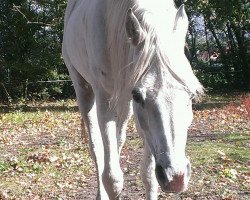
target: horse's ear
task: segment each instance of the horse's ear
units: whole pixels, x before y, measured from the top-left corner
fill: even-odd
[[[128,37],[131,41],[133,45],[137,46],[139,44],[145,39],[145,34],[138,20],[134,14],[131,8],[127,12],[126,21],[126,25],[125,23],[126,28],[126,32]]]
[[[176,35],[177,33],[179,37],[179,39],[183,40],[183,45],[185,44],[185,40],[188,28],[188,23],[189,25],[188,19],[184,6],[184,4],[182,4],[179,8],[176,15],[174,29],[173,29]]]

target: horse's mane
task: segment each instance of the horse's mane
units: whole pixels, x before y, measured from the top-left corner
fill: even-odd
[[[175,79],[187,89],[194,96],[198,96],[198,93],[202,93],[202,87],[190,68],[183,73],[182,72],[171,68],[171,66],[168,61],[168,57],[160,50],[162,46],[161,42],[157,40],[156,26],[160,26],[152,20],[153,15],[160,12],[163,15],[169,16],[169,13],[176,14],[176,10],[173,1],[160,0],[156,1],[147,0],[143,1],[135,0],[108,0],[106,21],[108,49],[113,76],[115,82],[112,97],[112,102],[121,103],[125,101],[129,98],[132,98],[128,94],[138,81],[145,73],[148,69],[153,57],[156,53],[163,65],[160,66],[165,66]],[[129,8],[131,8],[138,19],[144,30],[147,34],[141,50],[137,58],[135,63],[133,62],[134,48],[131,47],[129,40],[126,34],[125,25],[126,14]],[[174,23],[174,19],[169,23]],[[189,72],[188,76],[186,72]],[[192,80],[189,80],[191,76]],[[168,25],[166,21],[166,26]]]

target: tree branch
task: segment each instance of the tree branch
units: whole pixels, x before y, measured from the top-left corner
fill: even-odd
[[[28,25],[29,24],[34,24],[42,26],[51,26],[49,27],[56,26],[54,24],[50,24],[41,22],[36,21],[38,22],[30,21],[24,13],[20,10],[20,6],[15,6],[17,5],[13,4],[13,10],[20,13],[23,17],[24,18],[26,19]]]

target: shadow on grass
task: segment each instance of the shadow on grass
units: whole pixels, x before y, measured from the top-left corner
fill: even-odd
[[[237,146],[241,145],[243,147],[248,147],[250,144],[250,134],[246,133],[242,134],[243,133],[211,133],[209,134],[195,135],[191,134],[188,136],[188,140],[191,141],[199,142],[210,141],[220,141],[224,143],[232,144],[236,144]]]
[[[52,111],[63,112],[68,111],[75,112],[79,111],[78,106],[65,106],[55,105],[39,106],[21,105],[15,105],[11,106],[5,105],[0,105],[0,113],[5,114],[3,113],[8,113],[16,111],[27,112],[33,112],[42,111],[40,112],[47,111]],[[201,103],[197,103],[193,104],[193,110],[201,110],[210,109],[221,108],[229,104],[227,103],[229,102],[205,102]],[[240,102],[235,102],[235,104],[240,105]]]
[[[40,111],[42,112],[47,111],[64,112],[66,111],[75,112],[79,111],[78,106],[60,106],[56,105],[46,106],[30,106],[26,105],[18,106],[8,106],[0,105],[0,112],[1,114],[15,112],[13,111],[30,112],[36,112]]]
[[[228,105],[230,103],[228,102],[204,102],[200,103],[197,103],[193,104],[193,110],[202,110],[211,109],[222,108]],[[238,106],[241,105],[240,101],[236,101],[236,102],[233,103]]]

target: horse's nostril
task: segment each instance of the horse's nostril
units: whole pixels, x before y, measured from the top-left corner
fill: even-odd
[[[156,170],[155,168],[156,174],[156,176],[159,181],[163,183],[167,181],[167,176],[165,171],[163,167],[159,165],[156,165]]]

